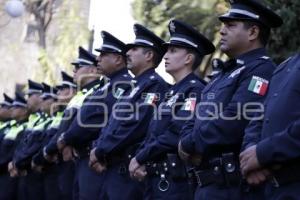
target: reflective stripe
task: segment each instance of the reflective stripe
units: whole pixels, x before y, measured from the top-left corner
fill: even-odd
[[[155,45],[153,43],[147,40],[141,39],[135,39],[134,43],[141,42],[139,43],[144,43],[150,45],[151,46]]]
[[[69,85],[75,87],[77,86],[74,84],[74,83],[66,81],[62,81],[62,84]]]
[[[49,130],[51,128],[57,128],[60,124],[63,116],[63,112],[59,112],[55,114],[57,115],[52,118],[52,122],[49,126]]]
[[[115,50],[119,52],[122,52],[122,50],[112,45],[104,44],[103,43],[102,47],[110,48]]]
[[[38,113],[34,113],[30,115],[28,120],[27,129],[32,129],[37,122],[38,122],[41,117]]]
[[[45,119],[39,123],[34,126],[32,130],[35,131],[39,131],[45,129],[46,125],[53,119],[51,118],[47,118]]]
[[[42,93],[42,90],[30,89],[28,91],[29,94],[34,93]]]
[[[27,104],[15,101],[14,101],[12,105],[14,106],[18,106],[27,107]]]
[[[88,60],[80,58],[79,58],[75,61],[79,62],[83,62],[88,64],[93,65],[94,63]]]
[[[185,39],[187,38],[172,37],[171,36],[170,41],[178,41],[186,43],[191,45],[197,48],[198,46],[198,45],[189,40]]]
[[[86,92],[80,91],[79,90],[76,94],[71,100],[68,105],[66,109],[73,108],[71,107],[78,109],[81,107],[85,99],[88,95],[92,94],[97,87],[99,87],[99,84],[96,85],[92,88]]]
[[[251,12],[245,10],[239,9],[230,9],[228,15],[231,13],[235,13],[244,15],[257,19],[259,19],[260,16]]]
[[[16,125],[12,127],[11,128],[8,132],[4,137],[4,139],[6,139],[15,140],[19,133],[21,133],[25,128],[27,124],[28,123],[24,123],[22,124]]]

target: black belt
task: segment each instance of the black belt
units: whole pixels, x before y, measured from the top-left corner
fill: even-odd
[[[171,178],[175,180],[178,179],[183,179],[187,178],[187,173],[186,168],[184,164],[180,159],[177,154],[167,154],[167,156],[165,159],[158,161],[156,161],[148,162],[146,165],[147,174],[150,176],[165,176],[167,175]]]
[[[194,178],[196,183],[201,187],[211,184],[215,184],[225,186],[237,186],[241,184],[242,178],[241,173],[240,175],[239,161],[236,156],[232,153],[225,153],[220,157],[216,157],[211,159],[206,163],[202,163],[199,168],[194,168]],[[201,166],[206,166],[204,167]]]

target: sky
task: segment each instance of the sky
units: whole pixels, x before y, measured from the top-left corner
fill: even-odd
[[[100,31],[104,30],[110,33],[118,38],[122,41],[126,43],[133,42],[135,37],[133,30],[134,23],[138,23],[133,19],[131,12],[131,2],[134,0],[90,0],[90,7],[89,26],[88,24],[90,30],[94,29],[95,32],[94,37],[94,49],[98,47],[102,44],[102,41]],[[156,71],[162,76],[170,83],[172,82],[172,77],[165,72],[164,67],[164,62],[162,62]]]

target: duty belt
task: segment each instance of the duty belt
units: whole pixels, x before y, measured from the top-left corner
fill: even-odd
[[[187,175],[185,166],[176,154],[167,154],[166,158],[160,161],[155,162],[157,161],[148,162],[146,165],[146,169],[148,176],[156,176],[160,178],[160,180],[158,184],[158,189],[163,192],[168,190],[169,186],[169,183],[168,178],[170,178],[174,181],[177,181],[187,179]]]
[[[201,164],[200,166],[199,168],[194,168],[194,177],[193,177],[198,185],[198,186],[202,187],[207,185],[214,184],[228,186],[236,186],[241,184],[242,178],[240,173],[239,162],[236,156],[232,153],[226,153],[221,156],[222,157],[217,157],[210,159],[209,159],[208,163],[202,164],[206,166],[207,167],[201,168]]]

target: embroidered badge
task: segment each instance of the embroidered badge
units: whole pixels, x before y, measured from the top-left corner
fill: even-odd
[[[157,95],[154,93],[147,93],[147,95],[146,95],[144,103],[153,105],[157,100]]]
[[[196,98],[187,98],[185,101],[184,105],[182,106],[181,110],[190,111],[194,112],[193,111],[195,110],[196,104]]]
[[[269,82],[268,80],[262,78],[257,76],[253,76],[250,83],[248,87],[248,90],[255,93],[260,95],[263,96],[266,94]]]
[[[125,90],[121,88],[117,88],[116,93],[115,91],[114,97],[118,99],[122,96]]]
[[[177,94],[173,96],[167,101],[166,106],[172,106],[177,100],[179,96],[177,95],[179,94]]]

